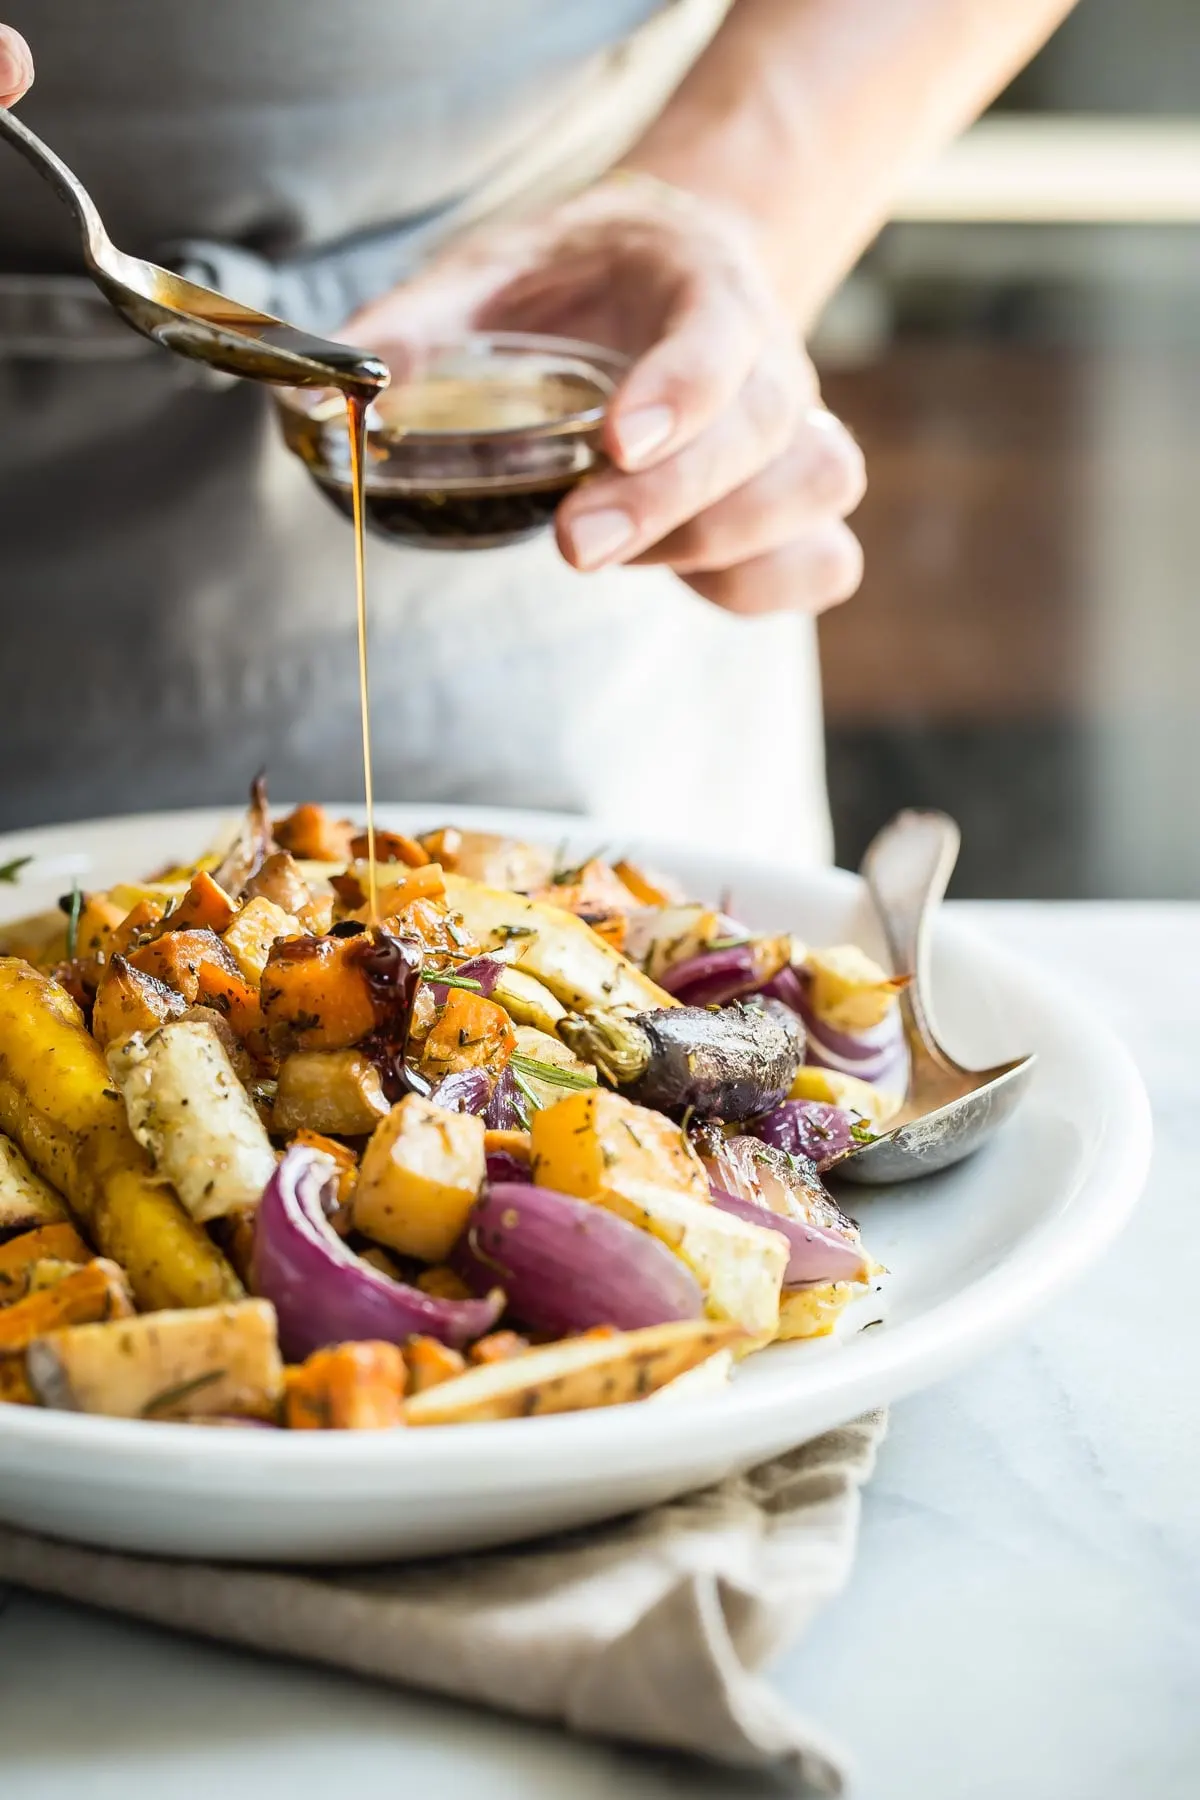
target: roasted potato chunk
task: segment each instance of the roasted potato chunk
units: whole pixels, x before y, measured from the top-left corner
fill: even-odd
[[[0,1135],[0,1241],[12,1234],[30,1231],[38,1227],[63,1221],[67,1218],[66,1208],[56,1191],[34,1171],[18,1147],[10,1138]]]
[[[460,1234],[485,1177],[484,1122],[474,1115],[449,1113],[413,1094],[402,1099],[375,1131],[363,1154],[353,1205],[354,1225],[366,1235],[400,1252],[431,1262],[444,1261]]]
[[[287,1136],[304,1129],[336,1136],[361,1136],[369,1134],[390,1109],[378,1071],[365,1054],[351,1049],[335,1051],[297,1051],[286,1057],[280,1065],[270,1127],[275,1134]]]
[[[167,1024],[147,1036],[136,1034],[109,1049],[108,1066],[124,1100],[132,1133],[149,1153],[157,1171],[167,1177],[192,1217],[202,1223],[255,1205],[275,1168],[275,1156],[262,1124],[213,1026],[199,1021],[183,1020]]]
[[[152,1313],[138,1317],[54,1331],[38,1338],[26,1351],[26,1370],[31,1388],[44,1406],[129,1418],[175,1419],[219,1415],[272,1416],[282,1393],[283,1373],[277,1345],[274,1308],[264,1301],[248,1300],[234,1305]]]
[[[223,933],[223,941],[244,979],[254,987],[260,983],[268,961],[272,945],[281,938],[294,938],[303,935],[302,926],[297,918],[263,896],[257,896],[249,900]]]
[[[149,1032],[170,1019],[182,1016],[188,1004],[184,997],[158,978],[130,965],[123,956],[115,956],[97,988],[92,1020],[92,1034],[103,1049],[136,1032]]]

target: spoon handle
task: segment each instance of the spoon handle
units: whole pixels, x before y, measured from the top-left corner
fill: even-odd
[[[899,996],[909,1038],[941,1064],[949,1061],[938,1040],[930,1000],[930,925],[933,914],[944,894],[956,862],[961,842],[959,828],[950,817],[937,811],[903,811],[877,834],[865,853],[861,868],[887,941],[894,972],[913,977]]]
[[[64,162],[27,126],[8,109],[0,107],[0,138],[6,138],[73,210],[81,227],[89,256],[94,261],[101,256],[108,240],[99,212],[86,189]]]

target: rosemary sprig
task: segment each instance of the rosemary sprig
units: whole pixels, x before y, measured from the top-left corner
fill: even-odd
[[[162,1390],[149,1398],[141,1408],[142,1416],[148,1417],[168,1409],[197,1392],[219,1380],[226,1374],[226,1370],[222,1368],[209,1370],[195,1377]]]
[[[32,855],[26,855],[17,857],[4,864],[0,865],[0,883],[16,885],[21,871],[34,860]]]
[[[522,1075],[553,1085],[573,1090],[590,1090],[598,1085],[593,1077],[582,1072],[532,1058],[517,1052],[510,1057],[508,1067],[513,1071],[514,1079],[521,1085],[520,1079]]]
[[[482,982],[474,978],[461,976],[453,973],[430,970],[424,970],[421,978],[428,983],[471,991],[482,992]]]

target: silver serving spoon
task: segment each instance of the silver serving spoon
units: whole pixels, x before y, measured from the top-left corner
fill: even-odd
[[[905,811],[884,828],[868,847],[861,869],[886,937],[894,971],[913,976],[899,998],[910,1054],[909,1090],[897,1119],[879,1138],[837,1164],[836,1175],[858,1183],[881,1184],[905,1181],[949,1167],[977,1149],[1016,1106],[1028,1087],[1036,1059],[1033,1054],[981,1071],[968,1070],[956,1062],[938,1042],[930,1001],[930,928],[934,911],[944,894],[958,856],[961,835],[954,821],[939,812]]]
[[[175,352],[229,374],[289,385],[334,387],[368,399],[388,384],[388,366],[373,354],[316,337],[183,278],[155,264],[123,253],[112,244],[92,198],[70,169],[12,112],[0,107],[0,131],[72,209],[79,224],[89,273],[114,308],[136,331]]]

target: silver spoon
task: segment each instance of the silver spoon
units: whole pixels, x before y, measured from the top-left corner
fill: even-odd
[[[179,354],[234,375],[290,385],[334,387],[369,399],[388,384],[388,366],[373,354],[316,337],[183,278],[151,262],[128,255],[113,246],[91,197],[67,165],[11,112],[0,107],[0,131],[73,210],[81,230],[85,258],[92,277],[116,311],[138,332]]]
[[[949,1167],[975,1151],[1014,1109],[1028,1087],[1036,1059],[1033,1054],[977,1072],[958,1064],[938,1042],[930,1001],[930,927],[934,912],[945,892],[959,852],[960,834],[955,822],[940,812],[904,811],[885,827],[869,846],[860,868],[881,922],[895,971],[913,976],[899,998],[910,1054],[909,1087],[899,1117],[880,1137],[837,1164],[836,1175],[861,1184],[885,1184],[905,1181]]]

